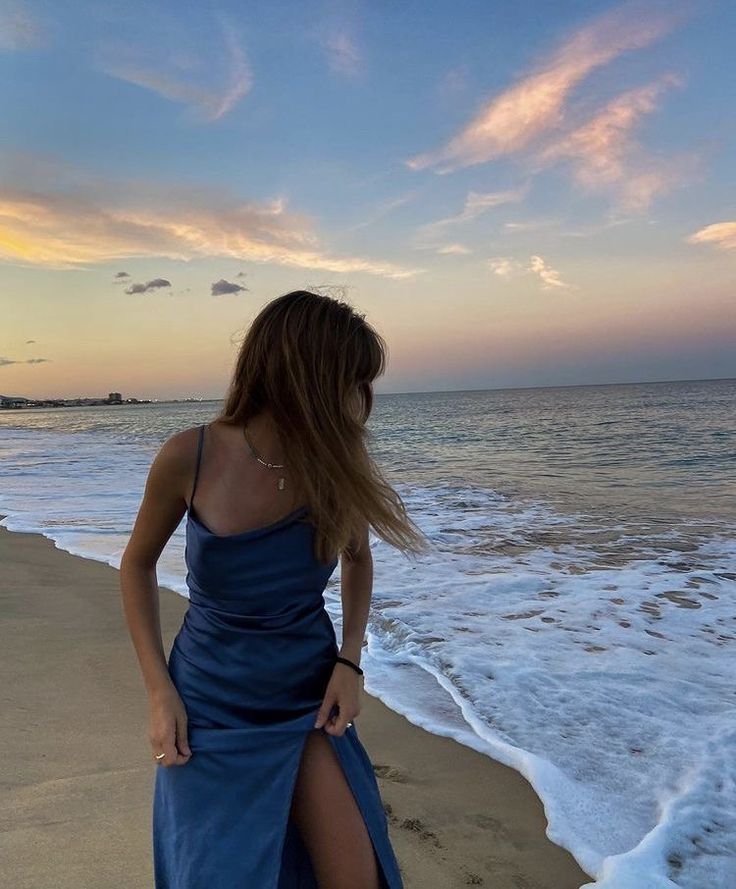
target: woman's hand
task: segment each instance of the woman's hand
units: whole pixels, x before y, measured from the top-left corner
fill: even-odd
[[[344,733],[348,725],[360,712],[361,675],[347,665],[337,662],[334,668],[324,696],[323,702],[318,713],[315,728],[323,727],[324,731],[331,735],[340,736]],[[330,716],[332,709],[336,705],[339,711],[337,715]]]
[[[160,692],[156,692],[149,697],[149,726],[148,735],[154,759],[157,764],[163,766],[182,765],[189,761],[191,754],[187,738],[187,714],[183,703],[176,689],[173,685]],[[165,753],[164,757],[156,760],[156,754]]]

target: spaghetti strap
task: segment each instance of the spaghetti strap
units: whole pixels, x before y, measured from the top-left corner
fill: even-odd
[[[189,501],[189,513],[192,509],[192,505],[197,483],[201,462],[205,424],[199,426],[199,435],[197,457],[194,477],[192,489]]]

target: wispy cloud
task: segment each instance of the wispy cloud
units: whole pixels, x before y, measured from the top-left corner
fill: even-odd
[[[592,236],[609,229],[637,221],[641,221],[641,217],[632,216],[628,217],[615,216],[602,222],[578,227],[574,229],[563,229],[558,232],[559,237],[568,237],[583,238]],[[647,219],[647,224],[655,224],[656,220]]]
[[[555,162],[560,159],[573,158],[578,164],[576,175],[581,184],[595,187],[601,183],[607,184],[620,179],[624,172],[624,161],[632,139],[631,132],[642,116],[655,110],[659,96],[669,86],[681,85],[681,79],[672,74],[667,74],[655,82],[623,93],[612,100],[585,124],[548,145],[540,151],[538,156],[541,162]]]
[[[566,288],[570,286],[561,280],[560,272],[550,267],[542,257],[537,255],[530,256],[529,271],[538,275],[542,283],[543,289]]]
[[[564,105],[571,91],[592,71],[607,64],[626,52],[646,47],[667,34],[686,16],[685,3],[679,9],[656,1],[645,4],[638,2],[628,2],[606,13],[579,30],[556,51],[516,84],[488,101],[470,122],[441,149],[418,154],[405,163],[412,171],[431,167],[439,174],[486,162],[527,148],[542,135],[562,124]]]
[[[647,210],[654,199],[664,196],[677,188],[688,184],[695,180],[700,167],[700,160],[695,153],[684,152],[676,156],[667,158],[646,157],[642,163],[633,165],[612,190],[617,209],[625,213],[637,213]]]
[[[2,357],[0,357],[0,367],[21,364],[35,364],[46,363],[50,361],[50,359],[43,358],[13,359]]]
[[[469,254],[473,251],[463,244],[457,243],[450,243],[448,244],[442,245],[436,248],[439,254],[462,255]]]
[[[504,223],[503,228],[510,233],[522,233],[531,231],[535,231],[560,224],[560,219],[554,218],[550,219],[533,220],[521,221],[511,221]]]
[[[366,71],[366,61],[358,38],[360,25],[358,11],[344,4],[337,4],[324,16],[312,16],[308,26],[300,30],[300,35],[308,40],[310,44],[315,45],[330,70],[339,77],[354,79]]]
[[[726,251],[736,250],[736,221],[726,221],[708,225],[687,237],[686,242],[693,244],[709,244]]]
[[[46,25],[22,3],[15,0],[0,0],[0,51],[19,51],[36,49],[45,45],[48,38],[48,33]]]
[[[636,212],[647,208],[655,196],[665,193],[688,178],[696,163],[695,157],[684,154],[673,158],[659,159],[648,157],[633,136],[633,131],[643,116],[657,110],[659,97],[668,88],[682,85],[682,79],[673,74],[666,74],[653,83],[629,90],[616,97],[584,124],[549,144],[538,153],[538,162],[542,166],[568,160],[572,164],[575,181],[586,191],[612,191],[622,212]]]
[[[510,278],[525,271],[524,267],[519,261],[509,257],[495,257],[487,260],[487,264],[490,270],[499,277]]]
[[[346,30],[342,28],[328,32],[323,38],[323,46],[329,66],[335,73],[352,77],[361,71],[363,64],[362,55],[353,36]]]
[[[459,224],[473,220],[489,210],[503,205],[522,201],[529,191],[529,182],[518,188],[502,191],[481,193],[472,190],[467,194],[463,208],[460,213],[425,224],[418,228],[416,233],[420,241],[435,237],[445,226]]]
[[[201,257],[229,257],[245,261],[343,273],[362,272],[392,279],[412,278],[424,270],[357,256],[333,256],[320,245],[308,217],[287,210],[283,198],[267,204],[237,199],[222,189],[159,185],[145,182],[105,182],[96,180],[62,192],[50,185],[46,188],[0,188],[0,258],[24,264],[65,269],[136,257],[166,257],[183,261]]]
[[[573,289],[573,285],[568,284],[562,280],[560,272],[553,268],[539,255],[531,255],[526,263],[509,256],[491,258],[487,260],[487,266],[494,274],[505,279],[510,279],[529,274],[535,274],[539,279],[544,290],[560,289]]]
[[[438,97],[443,101],[454,101],[467,89],[469,77],[469,69],[467,64],[463,63],[445,72],[439,82],[436,89]]]
[[[346,227],[341,230],[351,232],[367,227],[384,218],[396,209],[407,204],[416,199],[420,192],[418,188],[394,198],[389,198],[378,204],[373,211],[368,213],[367,218],[351,226]]]
[[[152,91],[166,99],[187,105],[195,118],[207,122],[214,122],[229,113],[252,88],[253,77],[243,49],[240,36],[230,24],[221,18],[220,23],[223,51],[216,54],[208,54],[204,68],[208,73],[212,67],[211,60],[213,56],[221,60],[224,67],[223,84],[215,86],[183,78],[176,65],[177,53],[163,54],[161,62],[155,66],[150,65],[150,55],[141,48],[128,45],[107,46],[97,54],[97,67],[106,74]],[[169,64],[168,70],[162,66],[168,58]]]

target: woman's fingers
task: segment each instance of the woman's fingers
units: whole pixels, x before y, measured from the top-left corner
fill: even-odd
[[[181,754],[177,748],[175,741],[175,736],[173,732],[165,741],[161,750],[167,755],[157,762],[163,766],[181,765],[189,761],[189,756]]]
[[[172,733],[166,736],[162,750],[166,754],[161,763],[161,764],[169,766],[178,764],[181,758],[182,758],[177,749],[175,743],[175,733]]]
[[[332,719],[328,720],[324,727],[324,731],[335,736],[341,736],[345,731],[357,714],[350,715],[347,705],[341,707],[338,700],[337,705],[339,711]]]
[[[188,758],[191,754],[191,750],[188,743],[187,724],[187,719],[185,715],[181,717],[177,718],[176,733],[176,741],[179,752]]]
[[[331,735],[339,737],[343,735],[348,725],[351,721],[341,715],[333,722],[328,722],[324,727],[324,731]]]
[[[353,674],[346,671],[341,672],[335,669],[325,692],[325,696],[319,710],[315,724],[315,728],[322,728],[329,734],[338,736],[343,734],[350,723],[358,713],[360,709],[359,692]]]
[[[318,712],[315,724],[315,728],[321,728],[328,720],[333,706],[336,702],[335,695],[328,692],[325,696]]]
[[[177,736],[176,731],[176,723],[172,723],[170,728],[160,733],[155,733],[151,739],[151,743],[155,762],[166,767],[174,765],[180,765],[189,761],[191,751],[186,755],[179,752],[176,743]],[[163,758],[159,755],[163,753]]]
[[[192,753],[188,741],[186,708],[176,692],[173,688],[160,695],[151,696],[149,720],[149,737],[155,762],[160,765],[166,766],[186,764]]]

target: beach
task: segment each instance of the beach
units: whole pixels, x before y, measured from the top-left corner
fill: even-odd
[[[0,527],[3,712],[1,743],[3,748],[2,885],[19,889],[88,889],[103,887],[132,889],[153,886],[150,846],[150,810],[154,769],[147,737],[147,701],[135,653],[124,623],[116,568],[64,552],[41,534],[12,532]],[[365,692],[356,725],[373,763],[389,820],[389,828],[407,889],[445,889],[472,885],[508,889],[575,889],[590,881],[569,853],[547,840],[543,806],[521,774],[452,740],[425,732]],[[161,586],[159,610],[167,653],[188,604],[182,596]]]

